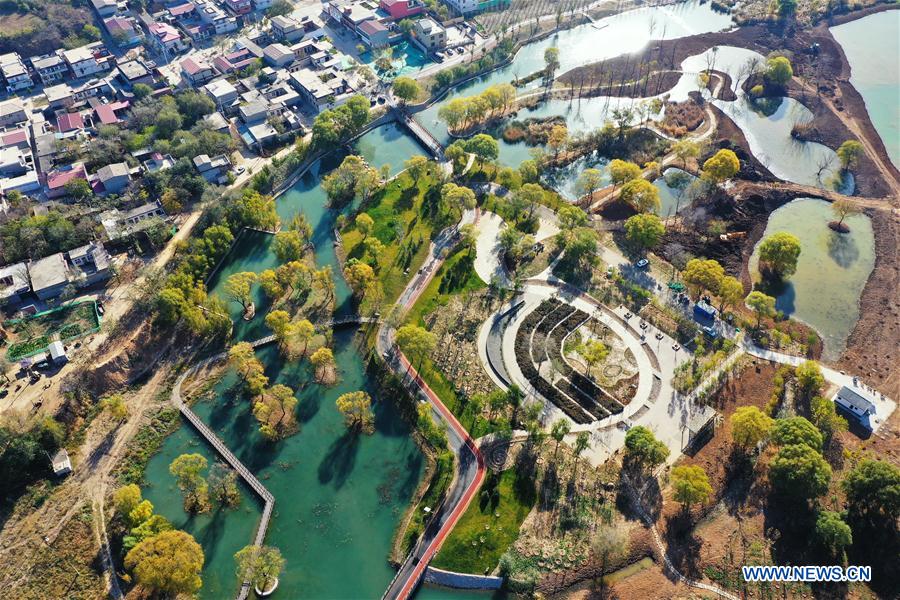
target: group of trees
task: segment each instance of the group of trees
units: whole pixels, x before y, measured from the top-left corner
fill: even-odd
[[[369,113],[370,107],[369,101],[365,96],[355,95],[342,105],[332,109],[324,110],[316,116],[312,129],[312,143],[315,148],[322,150],[327,150],[335,147],[338,143],[354,136],[368,123],[370,117]]]
[[[365,200],[383,183],[378,171],[366,163],[364,159],[356,155],[347,155],[339,166],[322,179],[322,186],[325,191],[332,206],[339,207],[344,205],[356,197]]]
[[[858,461],[841,483],[846,495],[846,510],[842,513],[822,509],[816,499],[828,492],[833,472],[822,451],[828,448],[837,432],[847,429],[847,421],[836,414],[833,402],[821,396],[825,381],[818,364],[807,360],[794,370],[799,406],[806,406],[811,421],[801,416],[774,419],[754,406],[739,407],[731,417],[733,443],[736,449],[748,459],[763,444],[769,441],[778,448],[769,464],[768,477],[776,501],[788,503],[790,515],[812,510],[815,514],[814,540],[829,558],[841,558],[845,549],[852,545],[854,530],[877,536],[896,535],[896,521],[900,511],[900,470],[887,463],[866,458]],[[796,517],[796,523],[804,522],[802,517]]]
[[[154,514],[154,507],[148,500],[142,499],[140,488],[133,483],[116,490],[112,496],[116,514],[114,523],[124,531],[122,543],[125,554],[124,566],[132,571],[136,583],[151,592],[173,596],[196,593],[202,587],[201,572],[205,559],[203,550],[193,537],[183,531],[175,530],[170,522],[160,515]]]
[[[207,294],[204,280],[214,267],[229,250],[237,232],[243,227],[272,230],[277,228],[279,220],[273,198],[251,189],[247,189],[239,194],[225,194],[222,202],[208,211],[204,217],[205,227],[199,235],[193,237],[180,257],[175,271],[160,282],[153,307],[156,318],[165,326],[180,325],[193,335],[212,336],[222,336],[230,330],[232,322],[222,299]],[[229,286],[231,297],[246,307],[249,300],[250,275]]]
[[[36,260],[56,252],[71,250],[88,242],[97,235],[98,223],[92,215],[82,217],[64,214],[56,210],[50,210],[44,214],[30,214],[8,220],[0,225],[0,256],[5,264],[26,260]]]
[[[8,411],[0,421],[0,479],[3,483],[0,504],[12,498],[26,486],[39,479],[51,474],[49,457],[53,456],[63,443],[65,435],[62,426],[50,417],[35,419],[21,413]]]
[[[265,438],[273,441],[281,439],[296,432],[299,428],[294,411],[297,401],[293,390],[287,386],[280,384],[269,386],[269,379],[261,362],[255,355],[252,345],[247,342],[241,342],[232,346],[228,353],[228,364],[237,372],[253,402],[253,413],[259,422],[260,432]],[[312,324],[304,320],[295,324],[288,322],[288,315],[282,311],[274,311],[267,316],[266,323],[276,331],[275,336],[287,336],[286,330],[293,329],[299,330],[291,335],[298,337],[305,336],[307,342],[314,332]]]
[[[467,97],[457,97],[444,104],[439,111],[438,115],[447,125],[451,131],[461,131],[507,113],[515,107],[516,99],[515,89],[512,85],[505,83],[489,87],[478,95]]]

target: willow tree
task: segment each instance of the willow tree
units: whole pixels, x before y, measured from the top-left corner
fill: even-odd
[[[368,393],[361,391],[357,391],[344,394],[337,398],[336,405],[338,409],[344,417],[345,423],[350,432],[374,433],[374,414],[371,407],[371,398]]]

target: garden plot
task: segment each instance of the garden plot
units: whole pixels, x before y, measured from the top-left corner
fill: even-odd
[[[563,356],[573,369],[581,372],[615,397],[619,402],[626,404],[633,398],[636,391],[639,374],[638,364],[631,350],[627,348],[626,343],[609,328],[592,318],[577,328],[563,342]],[[601,352],[592,356],[589,348],[599,343],[606,349],[605,355]],[[585,354],[591,359],[587,361]]]
[[[52,341],[65,342],[98,331],[100,323],[95,301],[89,301],[71,304],[23,318],[6,321],[2,328],[6,336],[4,341],[8,344],[7,357],[14,361],[44,352]]]

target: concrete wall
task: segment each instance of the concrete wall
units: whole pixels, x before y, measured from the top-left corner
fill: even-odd
[[[498,590],[502,585],[504,580],[500,577],[475,575],[471,574],[456,573],[439,569],[430,566],[426,568],[425,577],[425,581],[432,584],[459,589],[490,590]]]

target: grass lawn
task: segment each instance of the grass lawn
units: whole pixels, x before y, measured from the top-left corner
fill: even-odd
[[[483,288],[485,285],[474,271],[466,249],[459,249],[448,257],[407,315],[406,323],[425,325],[424,317],[440,307],[447,304],[452,296],[458,294]],[[464,406],[453,385],[436,366],[430,358],[425,358],[419,363],[414,363],[421,376],[447,407],[458,418],[462,419]],[[474,435],[478,432],[470,432]]]
[[[534,505],[537,497],[533,482],[527,476],[520,476],[514,467],[498,475],[490,471],[482,486],[480,494],[473,500],[432,563],[435,567],[464,573],[483,574],[492,571],[498,563],[501,556],[517,538],[520,527]]]
[[[360,211],[372,217],[374,224],[373,230],[369,235],[378,239],[385,246],[377,258],[377,271],[386,304],[394,302],[407,284],[409,277],[404,271],[415,272],[426,259],[430,242],[435,228],[434,223],[424,211],[427,207],[426,192],[437,184],[430,175],[422,175],[415,185],[410,176],[404,172],[374,196]],[[348,221],[340,233],[347,258],[363,258],[364,248],[362,244],[364,237],[356,228],[354,221]]]

